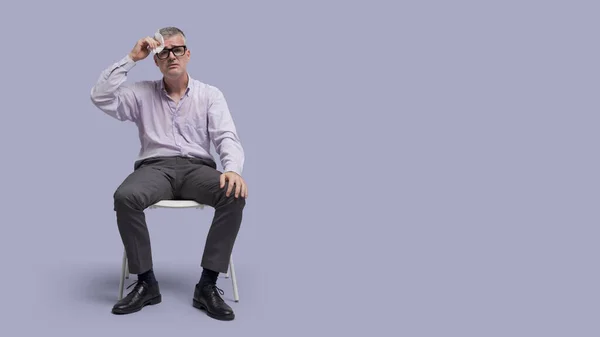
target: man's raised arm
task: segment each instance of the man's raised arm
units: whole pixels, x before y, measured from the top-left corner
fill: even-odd
[[[136,119],[138,114],[136,97],[133,86],[125,84],[127,77],[127,73],[135,66],[137,62],[147,57],[150,53],[150,49],[158,46],[161,43],[151,37],[146,37],[139,40],[129,54],[103,71],[96,83],[91,90],[91,99],[94,105],[107,114],[119,120],[123,121],[127,120],[132,121]]]

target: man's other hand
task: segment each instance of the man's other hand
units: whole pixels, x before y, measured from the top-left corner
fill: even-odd
[[[248,194],[247,190],[247,186],[245,182],[240,175],[234,172],[229,171],[221,174],[220,179],[220,188],[224,188],[227,181],[229,182],[227,191],[226,192],[226,196],[229,197],[232,192],[235,186],[235,198],[242,197],[247,199]]]

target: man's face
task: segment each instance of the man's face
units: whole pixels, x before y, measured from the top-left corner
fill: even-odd
[[[165,77],[172,78],[176,78],[187,73],[187,64],[190,58],[190,51],[186,48],[183,37],[180,34],[164,39],[165,47],[162,51],[154,56],[155,62]]]

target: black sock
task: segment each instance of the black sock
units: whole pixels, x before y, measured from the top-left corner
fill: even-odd
[[[154,284],[158,282],[157,281],[154,274],[153,269],[151,269],[141,274],[138,274],[138,280],[143,281],[145,281],[150,284]]]
[[[200,283],[203,284],[216,284],[219,274],[218,272],[214,271],[204,268],[201,276]]]

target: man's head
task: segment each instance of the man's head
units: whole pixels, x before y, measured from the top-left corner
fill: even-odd
[[[174,79],[187,74],[187,64],[190,58],[190,52],[187,48],[186,43],[186,38],[183,31],[175,27],[166,27],[159,30],[159,33],[164,37],[164,49],[159,53],[154,55],[155,63],[166,78]]]

